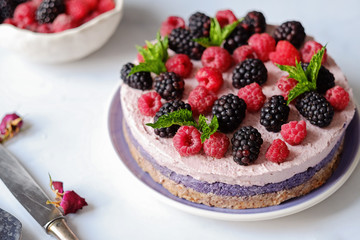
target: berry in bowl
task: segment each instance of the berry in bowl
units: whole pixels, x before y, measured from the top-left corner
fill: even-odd
[[[0,46],[11,50],[33,61],[47,63],[53,63],[66,62],[80,59],[92,53],[102,47],[114,33],[121,19],[122,15],[123,0],[14,0],[0,0]]]

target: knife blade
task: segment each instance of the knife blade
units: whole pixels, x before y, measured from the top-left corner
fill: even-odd
[[[46,201],[50,199],[16,158],[4,147],[0,143],[0,178],[15,197],[39,224],[44,228],[47,233],[56,237],[60,240],[78,240],[78,239],[68,226],[62,213],[59,209],[52,205],[46,204]]]

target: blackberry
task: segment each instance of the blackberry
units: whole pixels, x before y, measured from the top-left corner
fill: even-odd
[[[193,14],[192,14],[189,19],[189,27],[190,31],[196,38],[203,37],[207,37],[209,36],[211,21],[210,17],[201,12],[197,12]]]
[[[281,125],[285,123],[286,123],[290,110],[291,109],[287,106],[287,102],[285,101],[283,96],[279,95],[275,95],[270,98],[264,105],[261,109],[260,118],[260,124],[264,126],[268,131],[273,132],[279,132],[281,129]]]
[[[304,29],[304,28],[300,22],[296,21],[288,21],[283,23],[275,29],[274,35],[274,39],[275,39],[277,43],[279,40],[287,40],[297,48],[299,48],[302,44],[306,36]]]
[[[192,40],[196,38],[189,30],[181,28],[177,28],[173,30],[172,31],[169,36],[169,48],[176,52],[176,53],[185,54],[189,56],[192,59],[196,60],[200,60],[203,52],[204,52],[205,48],[198,43]]]
[[[13,15],[16,5],[13,0],[0,0],[0,23],[2,23],[5,19],[14,17],[13,16]]]
[[[232,54],[234,50],[240,46],[248,44],[247,43],[247,41],[251,35],[251,32],[247,29],[246,29],[240,24],[239,24],[228,37],[225,41],[223,47],[231,54]]]
[[[227,133],[231,132],[237,128],[245,117],[246,105],[245,101],[237,96],[232,94],[222,96],[214,102],[212,109],[212,114],[217,116],[219,124],[219,131],[224,132],[222,133]]]
[[[134,66],[134,64],[130,63],[124,64],[121,70],[121,78],[124,82],[126,84],[133,88],[143,90],[151,89],[153,81],[150,73],[148,72],[139,72],[135,73],[130,76],[128,76],[131,70]]]
[[[173,72],[165,72],[155,77],[155,88],[156,92],[158,92],[163,99],[168,100],[181,99],[184,90],[184,86],[185,84],[183,79],[178,75]]]
[[[260,152],[260,148],[263,142],[261,135],[255,127],[249,126],[245,126],[236,131],[233,136],[231,140],[233,153],[233,158],[235,162],[241,165],[248,165],[252,163],[257,159]]]
[[[154,118],[154,122],[155,122],[162,116],[181,109],[187,109],[191,111],[191,107],[190,105],[179,100],[173,100],[164,104],[159,110],[156,114]],[[163,138],[168,138],[173,137],[176,133],[180,126],[178,125],[172,125],[172,126],[165,128],[154,129],[155,134],[158,135]]]
[[[324,127],[328,126],[331,122],[334,114],[334,110],[330,103],[326,99],[325,97],[314,91],[305,93],[296,100],[295,106],[302,116],[304,116],[312,124],[320,127]]]
[[[40,24],[49,23],[53,22],[56,17],[60,14],[65,12],[65,5],[63,0],[43,0],[37,9],[36,14],[36,19],[39,23]]]
[[[247,59],[242,62],[237,64],[233,71],[232,82],[233,86],[236,88],[241,88],[245,86],[254,82],[258,83],[260,85],[266,82],[267,80],[267,70],[265,66],[261,60],[257,59]]]
[[[322,94],[323,94],[329,89],[335,86],[335,80],[334,76],[328,69],[323,66],[321,66],[320,71],[319,69],[318,76],[316,82],[316,91]],[[305,72],[309,64],[307,63],[301,63],[303,69]]]
[[[261,12],[255,11],[250,11],[252,12],[248,12],[244,19],[241,23],[244,28],[249,30],[252,33],[260,33],[265,32],[266,28],[266,21],[264,16]]]

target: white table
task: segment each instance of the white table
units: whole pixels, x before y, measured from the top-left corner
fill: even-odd
[[[217,10],[231,8],[240,17],[250,10],[256,9],[262,11],[266,16],[268,23],[279,24],[287,20],[300,20],[306,29],[307,34],[314,35],[319,42],[328,44],[328,53],[333,56],[347,76],[356,96],[360,93],[359,68],[360,55],[359,38],[360,3],[356,1],[215,1],[165,1],[127,0],[125,4],[125,15],[115,34],[103,48],[85,59],[71,63],[55,65],[44,65],[28,62],[4,49],[0,49],[0,115],[15,111],[22,115],[26,124],[20,135],[8,142],[6,146],[22,163],[49,195],[53,194],[48,187],[48,172],[54,179],[64,181],[65,190],[74,190],[86,199],[89,205],[78,212],[67,216],[68,222],[81,239],[91,240],[106,239],[286,239],[353,239],[360,234],[359,224],[360,202],[360,170],[358,166],[348,181],[336,193],[316,206],[297,214],[269,221],[251,222],[230,222],[208,219],[185,213],[164,204],[155,198],[148,188],[137,180],[120,161],[111,144],[108,132],[107,120],[110,101],[119,85],[119,72],[122,65],[136,57],[135,44],[142,45],[144,40],[154,38],[162,20],[169,15],[180,15],[187,19],[197,9],[213,16]],[[0,207],[16,216],[23,224],[23,240],[51,239],[16,200],[1,181],[0,184]]]

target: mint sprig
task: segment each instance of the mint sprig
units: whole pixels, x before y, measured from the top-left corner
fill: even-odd
[[[301,63],[296,61],[296,67],[292,66],[282,65],[276,64],[280,69],[289,73],[289,78],[292,78],[299,82],[297,84],[293,89],[289,91],[287,103],[288,104],[297,97],[306,92],[311,91],[316,91],[316,84],[318,75],[321,65],[322,59],[326,49],[326,45],[315,54],[313,56],[305,72],[301,65]]]
[[[193,41],[197,42],[204,47],[216,46],[220,46],[225,39],[231,34],[236,27],[242,20],[243,19],[240,19],[236,21],[231,24],[227,25],[222,28],[216,18],[211,18],[210,32],[208,38],[206,37],[201,38],[193,39]]]
[[[154,123],[147,123],[146,125],[156,129],[169,127],[173,125],[188,126],[193,126],[198,129],[201,133],[201,141],[202,143],[212,135],[216,132],[219,126],[217,117],[214,115],[209,125],[205,116],[201,115],[199,117],[198,124],[194,119],[192,115],[192,111],[185,109],[181,109],[162,116]]]
[[[140,63],[140,64],[133,67],[129,74],[129,76],[137,72],[152,72],[156,74],[159,74],[167,71],[165,63],[168,58],[168,38],[166,35],[162,40],[159,31],[156,38],[157,42],[153,44],[147,40],[146,43],[147,49],[140,46],[136,46],[137,50],[144,58],[144,62]]]

